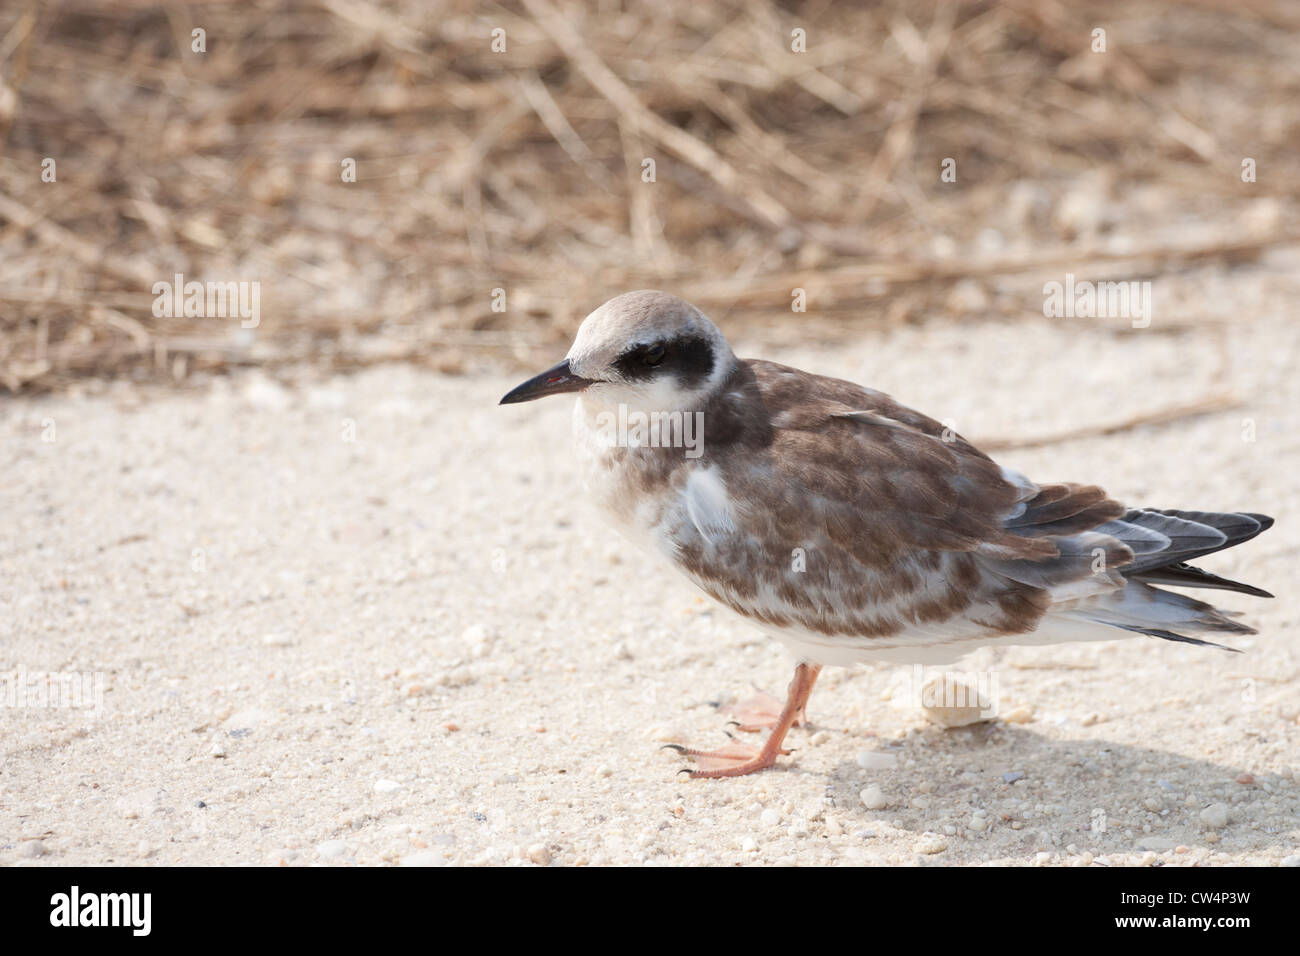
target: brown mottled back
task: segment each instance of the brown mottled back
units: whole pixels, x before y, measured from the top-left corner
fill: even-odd
[[[819,634],[878,638],[903,637],[916,627],[962,620],[981,629],[1010,634],[1032,630],[1052,602],[1045,585],[1077,576],[1077,566],[1050,569],[1063,556],[1053,536],[1088,529],[1124,511],[1097,490],[1054,485],[1023,502],[1030,489],[1007,480],[999,466],[959,436],[883,394],[845,381],[813,375],[767,361],[744,361],[705,409],[705,463],[725,461],[726,492],[735,509],[735,533],[711,538],[684,524],[674,535],[683,569],[709,593],[746,615],[776,626],[796,625]],[[1046,570],[1041,586],[997,574],[1001,562],[1030,562]],[[1105,548],[1117,567],[1133,557],[1121,543],[1109,539]],[[804,549],[806,569],[791,570],[793,549]],[[1020,525],[1007,524],[1017,511]]]

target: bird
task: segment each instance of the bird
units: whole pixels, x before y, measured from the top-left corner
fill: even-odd
[[[564,360],[508,391],[500,405],[574,393],[573,433],[587,495],[629,541],[664,558],[706,594],[788,647],[798,662],[782,707],[751,707],[741,730],[770,732],[760,746],[733,740],[714,751],[670,745],[694,764],[683,771],[697,778],[732,777],[776,765],[787,732],[800,721],[821,668],[876,661],[943,665],[981,647],[1143,637],[1230,649],[1207,638],[1257,633],[1229,612],[1168,587],[1225,590],[1264,598],[1272,594],[1196,567],[1188,562],[1247,541],[1273,525],[1265,514],[1127,507],[1093,484],[1036,481],[1000,465],[950,428],[876,390],[765,360],[737,358],[720,330],[701,310],[673,294],[646,289],[615,296],[585,317]]]

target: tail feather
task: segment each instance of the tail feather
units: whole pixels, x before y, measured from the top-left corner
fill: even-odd
[[[1185,563],[1180,563],[1132,575],[1148,584],[1224,590],[1265,598],[1274,598],[1273,594],[1265,590],[1244,583],[1231,580]]]
[[[1211,633],[1254,634],[1255,629],[1232,619],[1240,613],[1224,611],[1182,593],[1160,589],[1154,585],[1223,590],[1270,598],[1274,595],[1262,589],[1213,574],[1186,562],[1248,541],[1273,525],[1272,517],[1250,513],[1220,513],[1195,511],[1134,509],[1095,527],[1094,532],[1116,539],[1134,554],[1133,560],[1117,568],[1124,586],[1074,601],[1063,614],[1167,640],[1228,649],[1222,645],[1192,635]]]
[[[1216,648],[1236,653],[1242,653],[1239,649],[1225,645],[1179,634],[1165,630],[1127,625],[1116,625],[1123,629],[1171,641]]]
[[[1144,556],[1124,570],[1129,574],[1188,561],[1238,545],[1253,538],[1272,525],[1273,519],[1267,516],[1244,513],[1221,513],[1194,511],[1133,509],[1118,520],[1157,530],[1170,538],[1172,545],[1162,553]]]

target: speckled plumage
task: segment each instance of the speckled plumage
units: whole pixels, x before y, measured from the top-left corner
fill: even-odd
[[[594,418],[611,403],[582,392],[574,415],[588,488],[603,511],[627,536],[659,552],[706,593],[786,643],[802,658],[824,664],[876,659],[943,661],[986,643],[1027,643],[1124,637],[1126,624],[1158,631],[1176,623],[1187,633],[1250,631],[1203,604],[1175,595],[1155,600],[1161,612],[1121,622],[1119,610],[1142,605],[1149,585],[1124,575],[1136,557],[1168,543],[1158,526],[1180,520],[1154,512],[1129,511],[1094,485],[1037,484],[1004,469],[942,424],[871,389],[766,361],[734,359],[728,348],[718,348],[720,360],[732,363],[686,410],[703,412],[703,455],[689,460],[678,447],[609,447],[595,433]],[[638,294],[635,328],[646,328],[659,301],[664,315],[690,317],[692,336],[705,320],[679,299]],[[1200,525],[1203,548],[1225,542],[1212,525]],[[1247,516],[1232,517],[1255,534],[1268,524]]]
[[[510,404],[560,392],[578,392],[573,424],[587,491],[596,504],[628,538],[657,552],[707,594],[788,646],[800,661],[784,707],[761,751],[736,744],[714,751],[681,750],[699,764],[694,776],[732,776],[772,766],[787,730],[799,719],[822,665],[877,660],[943,664],[983,645],[1115,639],[1135,634],[1208,645],[1201,635],[1253,633],[1232,614],[1158,585],[1226,589],[1268,597],[1267,593],[1194,568],[1186,561],[1248,540],[1270,526],[1273,519],[1254,514],[1127,509],[1096,486],[1068,483],[1039,484],[1006,469],[938,422],[868,388],[765,361],[737,359],[718,329],[691,304],[665,293],[644,291],[616,297],[586,318],[565,361],[513,390],[502,401]],[[689,447],[681,424],[699,422],[699,442]],[[639,433],[620,430],[637,416],[654,424]]]

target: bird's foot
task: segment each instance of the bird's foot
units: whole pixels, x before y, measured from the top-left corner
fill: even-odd
[[[744,775],[773,766],[777,755],[784,755],[791,752],[777,747],[757,747],[734,740],[722,747],[709,751],[697,750],[673,744],[667,746],[695,762],[696,770],[683,770],[693,779],[730,777]]]
[[[790,728],[803,713],[809,695],[820,671],[821,666],[801,662],[797,667],[789,688],[787,699],[761,748],[742,744],[735,740],[721,748],[711,751],[699,751],[672,744],[666,746],[697,762],[697,769],[688,772],[692,778],[714,778],[740,776],[771,767],[775,764],[777,756],[789,753],[780,746]],[[751,728],[759,731],[761,726]]]
[[[668,743],[672,749],[695,762],[697,769],[688,771],[692,779],[719,777],[741,777],[774,765],[777,757],[790,751],[781,749],[781,742],[796,720],[801,717],[822,666],[811,663],[802,663],[796,667],[785,704],[772,725],[772,731],[763,742],[762,747],[752,747],[737,740],[715,750],[694,750]]]
[[[774,728],[781,721],[784,703],[773,695],[760,691],[757,694],[727,709],[726,713],[732,718],[731,724],[740,731],[754,733]],[[800,726],[806,723],[806,717],[801,707],[792,726]]]

